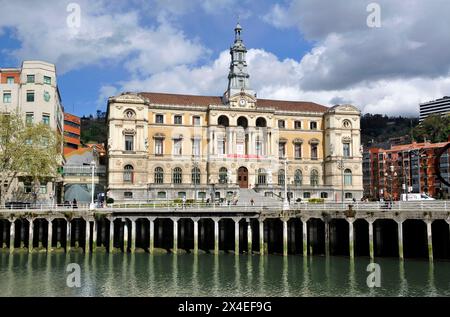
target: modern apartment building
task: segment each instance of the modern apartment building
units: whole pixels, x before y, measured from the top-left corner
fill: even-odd
[[[428,102],[420,104],[420,116],[419,121],[421,122],[427,118],[429,116],[433,114],[445,114],[450,115],[450,97],[448,96],[443,97],[443,98]]]
[[[64,154],[65,156],[70,153],[79,149],[81,144],[80,140],[81,130],[81,121],[79,117],[68,113],[64,113]]]
[[[0,112],[9,112],[17,110],[24,115],[24,120],[29,123],[34,123],[41,122],[48,125],[62,136],[64,127],[63,124],[63,108],[57,82],[57,78],[55,65],[41,61],[23,61],[21,68],[0,68]],[[14,191],[24,194],[20,197],[8,197],[8,199],[32,200],[33,194],[37,199],[37,201],[50,203],[60,201],[62,194],[62,180],[58,178],[52,180],[45,183],[41,182],[39,193],[32,193],[32,186],[26,179],[26,174],[18,177],[14,188],[19,189]]]

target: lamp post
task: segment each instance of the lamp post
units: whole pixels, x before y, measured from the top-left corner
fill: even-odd
[[[284,190],[285,194],[283,206],[283,211],[286,211],[290,209],[288,198],[287,183],[288,182],[287,175],[287,157],[284,161],[284,173],[285,171],[284,179],[285,177],[284,184]]]
[[[340,161],[338,161],[338,167],[341,171],[341,202],[344,203],[344,164],[343,159],[341,156]]]
[[[91,210],[95,209],[94,200],[94,194],[95,186],[94,182],[95,170],[96,164],[94,160],[93,160],[90,165],[91,165],[91,199],[90,210]]]
[[[390,173],[385,172],[385,174],[383,175],[389,179],[390,183],[390,199],[392,205],[393,199],[393,183],[394,177],[398,176],[397,175],[397,172],[393,171],[395,170],[395,168],[392,164],[389,168]]]
[[[194,161],[196,162],[193,162],[194,170],[194,203],[198,202],[197,201],[197,182],[201,182],[200,181],[197,177],[199,177],[201,176],[197,173],[198,169],[198,162]]]

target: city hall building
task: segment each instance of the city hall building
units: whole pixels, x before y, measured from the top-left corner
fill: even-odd
[[[330,108],[312,102],[259,99],[250,85],[246,59],[247,50],[241,38],[241,28],[238,24],[235,30],[235,41],[230,50],[231,58],[227,89],[223,96],[197,96],[148,92],[123,94],[109,98],[107,119],[109,128],[107,149],[108,159],[108,196],[119,202],[142,202],[160,200],[172,200],[181,198],[202,200],[213,199],[225,201],[250,195],[257,202],[269,196],[274,200],[285,197],[285,184],[291,201],[306,201],[312,198],[321,198],[327,201],[361,199],[363,191],[362,170],[362,156],[360,142],[360,111],[352,105],[338,105]]]

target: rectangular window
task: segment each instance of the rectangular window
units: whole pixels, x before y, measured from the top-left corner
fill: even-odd
[[[259,140],[257,140],[256,143],[255,148],[256,146],[256,155],[261,156],[263,155],[262,142]]]
[[[181,156],[182,154],[182,139],[174,139],[174,150],[173,154],[177,156]]]
[[[24,183],[24,192],[27,193],[31,193],[32,191],[32,184],[30,183]]]
[[[200,140],[198,139],[194,139],[193,142],[193,148],[192,152],[194,156],[200,156]]]
[[[163,124],[164,122],[164,115],[160,114],[157,114],[155,118],[155,122],[158,124]]]
[[[133,151],[134,149],[134,136],[132,135],[125,135],[125,151]]]
[[[3,95],[3,103],[11,103],[11,98],[12,100],[11,93],[12,92],[4,92]]]
[[[52,85],[51,84],[51,77],[47,76],[44,76],[44,84]]]
[[[312,121],[311,123],[310,121],[310,129],[313,130],[317,130],[317,122]]]
[[[155,155],[163,155],[163,139],[156,139],[155,142]]]
[[[131,192],[124,192],[124,198],[127,199],[132,199],[133,197],[133,193]]]
[[[158,192],[157,194],[157,198],[160,199],[166,199],[166,192]]]
[[[34,91],[27,91],[27,102],[34,102],[35,98],[35,94]]]
[[[278,120],[278,128],[280,129],[284,129],[285,127],[285,121],[283,120]]]
[[[47,194],[47,186],[46,184],[44,185],[40,185],[40,194]]]
[[[34,118],[34,114],[32,113],[26,113],[26,124],[33,124]]]
[[[180,115],[175,115],[174,118],[174,124],[178,125],[182,125],[182,116]]]
[[[317,160],[318,158],[318,148],[317,144],[312,144],[311,147],[311,159],[313,160]]]
[[[284,158],[286,154],[286,150],[285,152],[286,147],[286,143],[282,142],[280,142],[279,145],[279,156],[280,158]]]
[[[27,75],[27,83],[35,83],[35,75]]]
[[[200,116],[194,116],[193,119],[193,125],[196,126],[200,126],[201,124],[201,120]]]
[[[46,114],[44,114],[42,118],[42,122],[46,125],[50,125],[50,115]]]
[[[350,153],[350,144],[348,143],[344,143],[343,146],[343,156],[347,158],[351,156]]]
[[[303,197],[303,198],[307,199],[311,198],[311,193],[309,192],[304,192]]]
[[[301,121],[295,121],[294,124],[295,129],[301,129],[302,128]]]
[[[7,84],[14,84],[14,77],[7,77]]]
[[[219,138],[218,143],[217,150],[218,148],[218,154],[222,154],[221,155],[225,154],[225,139],[221,139],[221,141]]]
[[[302,144],[298,143],[297,143],[294,145],[295,159],[301,159],[302,155]]]

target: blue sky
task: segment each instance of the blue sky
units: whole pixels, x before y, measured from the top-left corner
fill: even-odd
[[[187,0],[75,1],[56,0],[40,1],[22,0],[16,1],[0,0],[0,67],[19,66],[23,59],[42,59],[56,64],[60,89],[66,111],[79,115],[95,113],[98,109],[105,110],[107,97],[126,91],[146,91],[219,95],[225,90],[229,59],[228,50],[234,38],[233,30],[238,16],[244,29],[243,38],[249,51],[248,59],[252,85],[259,97],[311,101],[330,106],[339,103],[352,103],[364,112],[409,115],[417,115],[418,103],[450,94],[450,45],[441,45],[450,42],[450,23],[445,14],[450,11],[450,3],[444,0],[413,1],[379,1],[381,28],[370,28],[367,24],[367,5],[374,1],[356,0],[341,1],[299,0],[271,1],[267,0]],[[66,20],[74,14],[66,10],[69,3],[75,3],[80,10],[79,26],[69,25]]]

